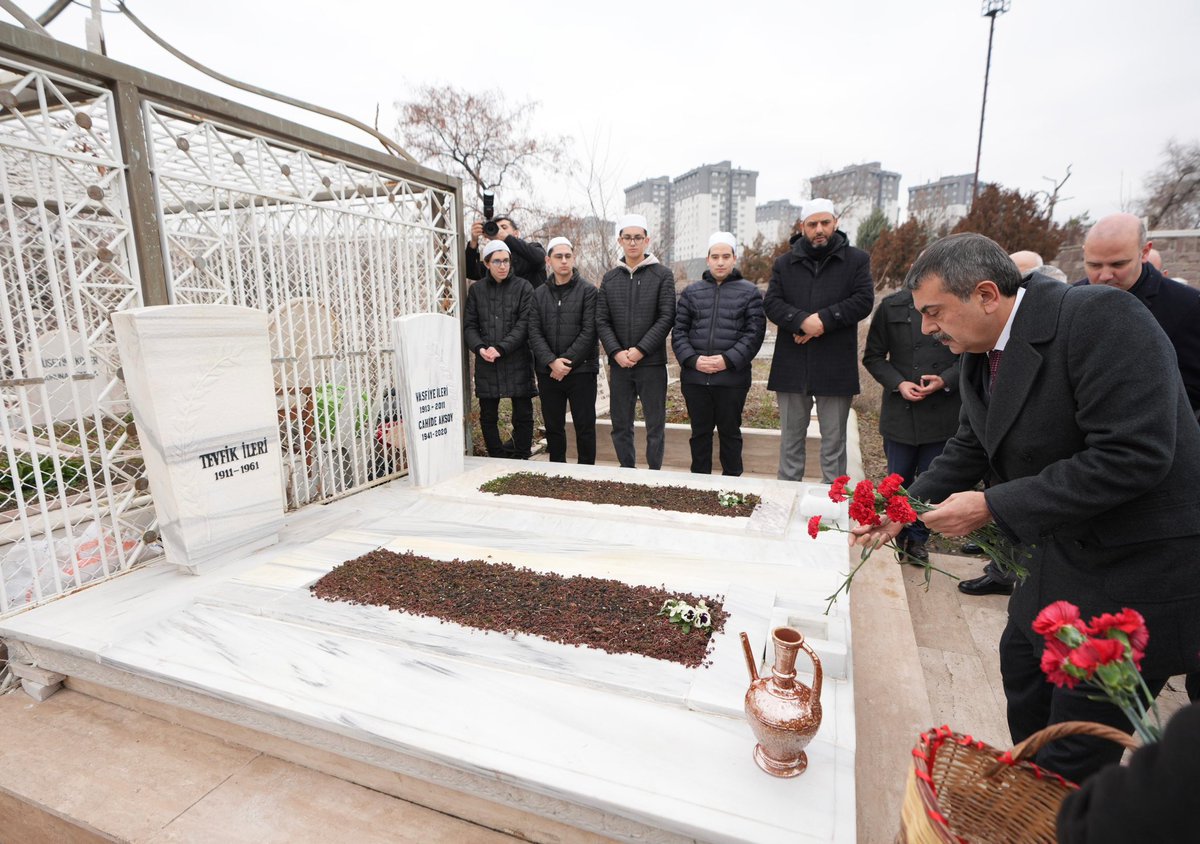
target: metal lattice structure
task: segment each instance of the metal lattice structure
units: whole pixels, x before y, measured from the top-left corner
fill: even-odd
[[[457,315],[464,284],[457,256],[461,217],[458,181],[185,87],[0,23],[0,332],[0,615],[16,612],[158,556],[155,517],[111,327],[111,313],[144,305],[212,303],[250,307],[268,312],[288,503],[291,508],[330,499],[403,474],[402,426],[393,389],[391,319],[402,314],[433,311]]]

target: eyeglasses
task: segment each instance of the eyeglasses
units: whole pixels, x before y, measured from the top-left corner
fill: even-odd
[[[488,263],[489,266],[507,266],[512,262],[508,259],[491,259]]]
[[[647,237],[640,235],[621,235],[619,239],[624,243],[635,244],[641,243],[647,240]]]

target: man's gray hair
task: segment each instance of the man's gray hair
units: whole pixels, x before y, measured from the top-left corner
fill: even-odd
[[[943,288],[963,301],[968,300],[979,282],[989,279],[996,284],[1001,296],[1014,297],[1021,284],[1021,276],[1007,252],[991,239],[977,233],[961,233],[940,239],[926,249],[914,263],[905,280],[905,288],[916,290],[929,275],[936,275],[941,279]]]
[[[1069,279],[1065,272],[1056,266],[1047,264],[1035,271],[1054,280],[1065,283],[1069,283]]]

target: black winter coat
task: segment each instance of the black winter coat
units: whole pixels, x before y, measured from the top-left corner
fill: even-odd
[[[599,373],[597,336],[595,322],[597,291],[594,285],[579,276],[577,270],[568,283],[560,286],[552,281],[533,292],[529,326],[529,338],[537,373],[549,374],[551,362],[561,357],[569,360],[572,368],[569,376],[581,373]]]
[[[468,290],[464,323],[465,344],[476,355],[474,380],[476,395],[482,398],[526,397],[537,395],[533,377],[532,356],[528,340],[528,327],[532,296],[531,287],[525,279],[511,276],[499,284],[489,275],[487,279],[473,283]],[[489,346],[494,346],[502,355],[493,363],[488,363],[478,353]]]
[[[676,299],[672,272],[650,255],[631,272],[623,260],[603,276],[597,302],[597,332],[611,363],[616,366],[614,355],[621,350],[635,347],[644,355],[637,366],[666,365],[666,339],[674,323]]]
[[[872,318],[862,359],[863,365],[884,388],[880,414],[879,432],[888,440],[909,445],[920,445],[947,441],[957,431],[961,400],[958,392],[959,358],[944,345],[921,332],[921,314],[914,308],[912,291],[902,290],[883,299]],[[897,390],[902,381],[911,381],[919,386],[921,375],[939,375],[944,381],[946,387],[915,403],[904,399]]]
[[[1175,350],[1180,372],[1186,389],[1193,414],[1200,414],[1200,290],[1164,276],[1149,263],[1144,263],[1139,280],[1128,290],[1149,309],[1170,340]],[[1088,285],[1085,278],[1076,285]]]
[[[1127,844],[1131,842],[1155,842],[1159,844],[1186,844],[1197,840],[1200,822],[1193,802],[1200,777],[1200,704],[1194,703],[1177,712],[1170,720],[1160,741],[1140,748],[1134,752],[1127,766],[1115,764],[1105,767],[1091,777],[1076,791],[1068,793],[1060,808],[1057,821],[1057,840],[1063,844]]]
[[[753,283],[743,278],[735,268],[725,281],[718,284],[709,271],[705,271],[701,280],[690,284],[681,294],[677,304],[672,340],[675,355],[681,366],[681,382],[716,386],[751,386],[751,363],[762,345],[765,332],[765,321],[761,294]],[[695,368],[699,356],[719,354],[725,358],[726,370],[706,375]]]
[[[510,235],[504,239],[504,243],[509,247],[511,258],[510,276],[522,277],[535,289],[546,282],[545,251],[542,245],[536,242],[528,242],[516,236]],[[465,274],[469,280],[483,280],[488,274],[487,268],[483,263],[478,249],[470,246],[469,241],[466,250]]]
[[[818,260],[811,254],[807,239],[794,237],[792,250],[775,261],[764,302],[766,317],[779,327],[768,384],[769,390],[829,396],[847,396],[859,393],[857,324],[870,314],[874,301],[874,287],[870,273],[868,253],[850,246],[844,233],[835,231],[828,254]],[[803,344],[795,343],[792,335],[802,335],[801,322],[812,313],[818,313],[826,333]]]

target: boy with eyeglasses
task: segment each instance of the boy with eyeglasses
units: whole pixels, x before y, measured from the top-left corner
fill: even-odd
[[[528,459],[532,447],[533,418],[532,397],[538,394],[533,381],[532,355],[528,341],[528,329],[532,290],[527,280],[513,275],[511,251],[503,240],[492,240],[483,248],[481,256],[488,275],[469,287],[465,309],[464,334],[466,345],[475,354],[474,383],[480,406],[480,425],[489,457]],[[502,442],[498,428],[500,398],[510,398],[512,406],[512,441]]]
[[[650,469],[660,470],[664,451],[667,375],[666,341],[675,319],[675,287],[673,273],[651,253],[647,220],[642,215],[627,214],[618,221],[616,232],[622,256],[615,267],[607,272],[602,280],[597,301],[597,332],[609,359],[611,435],[620,466],[634,469],[636,462],[634,420],[637,402],[641,401],[647,436],[646,460]]]

